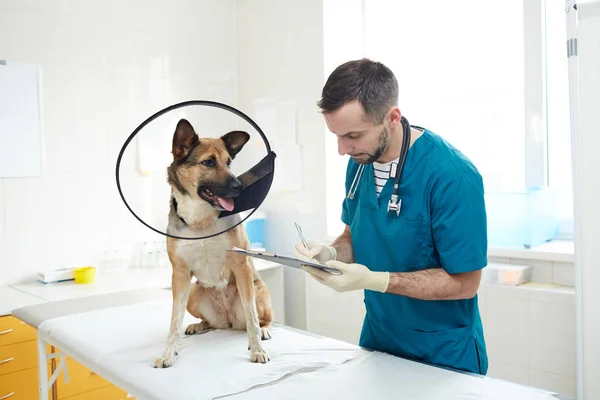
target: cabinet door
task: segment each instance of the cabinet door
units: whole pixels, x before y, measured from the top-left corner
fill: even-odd
[[[0,399],[13,400],[30,400],[39,398],[38,389],[38,368],[33,368],[8,374],[0,375]]]
[[[34,340],[37,338],[35,329],[16,318],[11,316],[0,317],[0,346],[29,341]]]
[[[57,380],[57,385],[58,399],[63,399],[67,397],[112,385],[109,381],[106,380],[96,373],[92,371],[69,357],[66,362],[69,378],[69,382],[67,385],[64,380],[64,372],[61,372]]]
[[[37,368],[37,341],[28,341],[4,346],[0,346],[0,375],[31,368]]]

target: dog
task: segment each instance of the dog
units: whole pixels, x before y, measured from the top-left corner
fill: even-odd
[[[269,292],[249,256],[226,251],[234,246],[248,250],[249,242],[245,229],[242,224],[223,232],[240,221],[240,216],[235,214],[219,219],[220,212],[233,210],[235,198],[241,193],[242,184],[230,171],[231,162],[249,140],[250,135],[243,131],[231,131],[218,138],[200,138],[188,120],[182,118],[176,126],[172,143],[173,162],[167,167],[167,181],[171,187],[170,206],[167,231],[170,235],[182,237],[203,237],[213,234],[217,235],[202,239],[192,240],[167,237],[167,250],[172,269],[172,312],[166,347],[162,355],[154,363],[154,368],[168,368],[174,364],[178,355],[179,341],[182,336],[182,326],[185,310],[201,321],[190,325],[184,330],[187,335],[199,334],[216,329],[247,330],[251,363],[266,363],[271,360],[260,342],[271,338],[271,329],[274,316]],[[197,282],[192,283],[193,276]]]

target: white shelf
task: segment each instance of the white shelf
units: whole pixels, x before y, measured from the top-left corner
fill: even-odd
[[[516,247],[490,247],[488,250],[488,257],[497,257],[514,258],[539,260],[570,263],[574,263],[574,242],[567,240],[556,240],[528,249]]]

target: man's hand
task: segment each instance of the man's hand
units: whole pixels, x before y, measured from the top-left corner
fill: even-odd
[[[389,283],[389,272],[375,272],[370,270],[364,265],[354,263],[349,264],[333,260],[325,263],[326,266],[340,270],[342,274],[336,275],[306,265],[302,267],[308,273],[321,283],[339,292],[344,292],[354,290],[360,290],[365,289],[385,293]]]
[[[333,247],[324,245],[320,243],[310,240],[307,241],[308,249],[306,249],[301,241],[295,244],[293,251],[294,256],[299,259],[305,259],[309,261],[315,260],[321,264],[325,264],[327,262],[331,260],[335,260],[337,255],[336,249]]]

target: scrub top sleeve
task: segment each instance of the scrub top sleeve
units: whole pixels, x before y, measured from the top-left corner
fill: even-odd
[[[487,266],[487,221],[485,205],[483,182],[478,174],[463,174],[444,175],[433,190],[431,200],[431,217],[433,238],[442,267],[450,274],[474,271]]]

